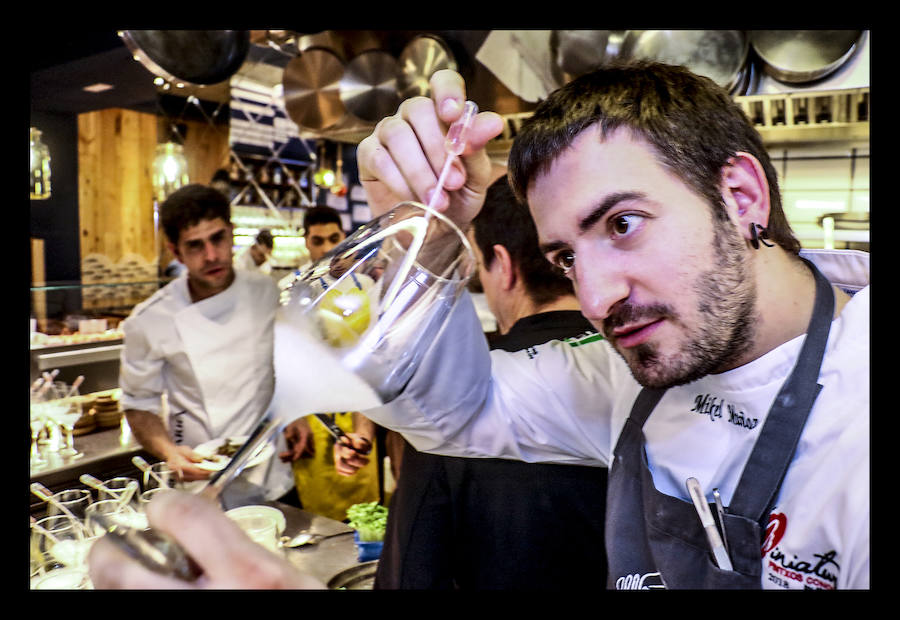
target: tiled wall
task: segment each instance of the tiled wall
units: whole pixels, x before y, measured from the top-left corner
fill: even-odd
[[[822,143],[814,145],[793,145],[782,148],[770,148],[769,153],[778,174],[784,208],[788,219],[804,247],[813,248],[824,248],[825,238],[823,227],[819,223],[819,217],[831,213],[846,213],[869,214],[869,145],[865,142],[855,144],[841,143]],[[834,248],[848,247],[847,242],[858,243],[868,240],[868,231],[839,231],[835,232]],[[868,249],[853,244],[858,249]]]

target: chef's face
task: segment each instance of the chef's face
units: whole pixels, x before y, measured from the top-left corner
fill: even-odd
[[[220,218],[201,220],[196,224],[181,231],[177,244],[170,247],[174,255],[187,267],[189,282],[193,294],[198,298],[205,298],[222,291],[230,285],[234,277],[232,261],[233,230],[231,225]]]
[[[747,260],[746,244],[734,225],[714,222],[710,205],[657,160],[649,144],[622,128],[600,139],[600,129],[594,125],[581,133],[570,148],[528,187],[528,201],[539,232],[539,241],[547,259],[566,270],[573,282],[583,313],[625,359],[638,382],[649,387],[667,387],[685,383],[724,369],[749,347],[754,323],[755,284]]]
[[[313,263],[345,239],[344,231],[336,224],[332,222],[324,224],[313,224],[308,227],[305,237],[306,245]]]

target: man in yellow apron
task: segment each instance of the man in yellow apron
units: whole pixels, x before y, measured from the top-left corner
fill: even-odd
[[[282,459],[293,459],[292,468],[298,497],[304,510],[340,521],[347,519],[346,510],[354,504],[379,500],[378,464],[379,460],[374,435],[374,425],[360,414],[351,412],[329,414],[337,426],[350,436],[366,438],[373,447],[368,455],[368,463],[352,476],[341,475],[335,467],[334,439],[325,427],[311,416],[307,416],[292,423],[285,432],[290,451],[283,454]]]

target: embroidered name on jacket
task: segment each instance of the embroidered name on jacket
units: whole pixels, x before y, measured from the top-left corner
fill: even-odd
[[[724,399],[708,394],[698,394],[694,400],[694,407],[689,411],[702,415],[708,416],[710,420],[714,422],[720,419],[726,420],[730,423],[744,428],[750,430],[756,427],[759,422],[758,418],[752,418],[744,414],[744,412],[731,403],[727,403]]]

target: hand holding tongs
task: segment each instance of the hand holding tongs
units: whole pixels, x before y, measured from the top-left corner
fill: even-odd
[[[198,565],[170,535],[150,529],[141,530],[121,524],[105,515],[97,515],[96,520],[107,532],[111,540],[132,557],[140,562],[150,570],[187,581],[195,581],[202,573],[202,569]],[[266,443],[281,427],[281,420],[264,418],[239,450],[235,453],[227,465],[211,477],[209,483],[197,493],[217,503],[222,490],[243,471],[247,464],[257,453],[260,447]]]
[[[366,440],[368,445],[363,448],[357,448],[353,445],[350,437],[335,423],[324,414],[319,413],[313,414],[323,425],[333,437],[336,443],[353,450],[362,455],[366,455],[370,453],[372,448],[371,443]]]

